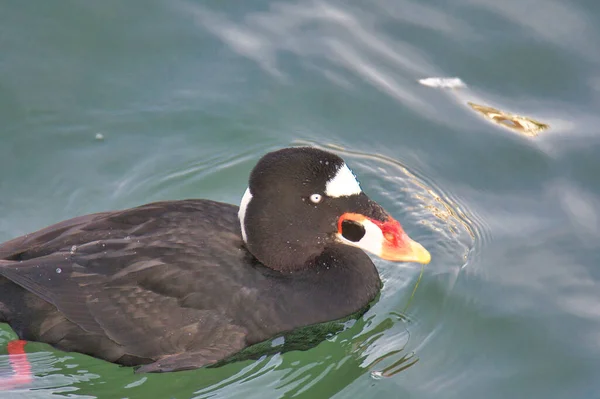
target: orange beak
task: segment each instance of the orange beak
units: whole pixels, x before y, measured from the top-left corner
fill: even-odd
[[[430,253],[420,244],[411,239],[403,230],[399,222],[390,217],[384,222],[369,218],[361,214],[353,213],[345,213],[338,220],[338,239],[345,244],[355,246],[372,253],[386,260],[402,262],[414,262],[424,264],[428,264],[431,259]],[[344,221],[350,221],[360,225],[364,228],[364,234],[359,240],[356,236],[352,241],[344,236]]]

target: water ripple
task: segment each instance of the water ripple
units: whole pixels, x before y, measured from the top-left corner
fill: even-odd
[[[415,112],[435,120],[440,120],[435,107],[424,99],[416,82],[424,74],[437,74],[438,69],[421,50],[407,42],[392,38],[371,22],[382,17],[381,10],[322,1],[315,1],[299,3],[274,3],[265,11],[247,13],[238,21],[200,5],[182,1],[172,3],[183,13],[192,17],[197,25],[222,41],[232,51],[254,62],[267,73],[283,81],[294,79],[285,69],[282,59],[286,53],[299,57],[301,63],[321,72],[322,76],[335,84],[347,88],[355,82],[364,82],[384,93]],[[439,15],[439,11],[418,5],[413,11],[428,9],[431,14]],[[389,4],[380,2],[380,6],[386,8]],[[389,17],[395,21],[397,13]]]

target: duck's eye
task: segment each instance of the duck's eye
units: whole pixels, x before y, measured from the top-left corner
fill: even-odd
[[[320,202],[322,199],[322,195],[315,193],[316,194],[312,194],[310,197],[311,202],[315,203],[315,204]]]

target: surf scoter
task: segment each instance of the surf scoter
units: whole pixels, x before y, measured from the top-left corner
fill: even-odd
[[[334,154],[313,148],[300,147],[283,149],[266,154],[251,172],[248,187],[239,206],[207,200],[184,200],[157,202],[125,210],[100,213],[77,217],[0,244],[0,322],[7,322],[22,340],[45,342],[63,351],[79,352],[126,366],[139,366],[137,372],[162,372],[189,369],[218,364],[251,346],[305,327],[363,313],[382,287],[378,272],[364,250],[387,260],[426,263],[430,261],[430,253],[406,235],[399,223],[362,191],[354,175],[341,158]]]

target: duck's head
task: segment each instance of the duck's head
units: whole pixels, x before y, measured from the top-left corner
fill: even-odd
[[[343,159],[336,155],[316,148],[300,147],[283,149],[266,154],[257,164],[251,173],[248,187],[241,201],[239,212],[242,235],[248,249],[263,264],[277,270],[285,271],[302,270],[328,246],[343,244],[359,248],[389,261],[429,263],[431,255],[423,246],[409,238],[399,223],[378,204],[370,199],[362,190],[356,178]]]

